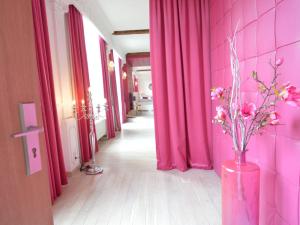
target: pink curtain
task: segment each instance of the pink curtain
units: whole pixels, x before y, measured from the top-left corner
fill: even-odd
[[[46,13],[45,4],[44,0],[32,0],[33,19],[35,32],[35,38],[38,72],[40,84],[40,89],[42,105],[42,111],[46,145],[48,160],[49,176],[51,195],[52,203],[56,197],[60,195],[62,190],[61,185],[67,184],[67,179],[65,169],[61,139],[55,99],[53,75],[51,59],[50,47]]]
[[[116,131],[120,131],[121,129],[120,115],[119,111],[119,107],[118,98],[117,89],[116,78],[115,69],[111,71],[110,72],[111,83],[110,81],[111,88],[112,98],[113,109],[115,121],[115,129]],[[114,63],[114,57],[113,50],[110,50],[109,56],[109,60],[113,61]]]
[[[124,98],[126,111],[126,115],[130,110],[130,106],[129,91],[128,80],[129,82],[129,74],[128,65],[126,64],[124,64],[123,68],[123,72],[124,70],[127,74],[127,75],[126,79],[123,81],[124,91]]]
[[[113,112],[112,107],[112,99],[110,87],[110,79],[108,69],[107,55],[106,53],[107,49],[107,45],[104,39],[100,37],[99,41],[100,45],[101,62],[102,66],[102,73],[103,81],[104,95],[107,101],[106,121],[107,133],[107,138],[109,139],[115,137],[114,120]]]
[[[153,85],[157,158],[158,169],[166,170],[176,168],[183,171],[191,167],[195,168],[210,169],[212,168],[210,157],[211,142],[210,93],[210,81],[208,41],[209,30],[208,29],[208,0],[150,0],[150,30],[151,60]]]
[[[139,92],[139,89],[138,80],[136,76],[134,76],[134,84],[133,85],[134,89],[133,87],[134,91],[135,92]]]
[[[119,63],[119,69],[120,77],[119,75],[120,80],[121,94],[121,100],[122,106],[121,104],[122,110],[122,123],[125,123],[127,119],[126,112],[126,106],[124,92],[124,85],[123,72],[126,72],[124,71],[123,70],[122,62],[121,58],[118,59]]]
[[[72,67],[73,71],[73,75],[75,94],[76,101],[78,108],[80,108],[81,102],[83,99],[87,105],[89,101],[88,95],[89,81],[89,77],[87,59],[85,41],[84,33],[83,20],[81,15],[79,11],[71,4],[69,7],[68,19],[69,25],[69,30],[71,53]],[[87,162],[91,157],[91,150],[89,142],[89,133],[90,131],[89,120],[82,119],[78,121],[79,138],[81,150],[82,161]],[[78,118],[82,117],[82,111],[78,110],[79,111]],[[96,140],[96,152],[98,149],[98,145]],[[95,124],[93,128],[95,130]]]

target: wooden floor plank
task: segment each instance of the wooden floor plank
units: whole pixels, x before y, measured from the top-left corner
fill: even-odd
[[[53,207],[55,225],[221,225],[221,186],[219,177],[212,171],[193,169],[183,173],[175,170],[169,171],[156,171],[155,141],[154,136],[153,116],[150,112],[138,117],[130,119],[128,123],[124,124],[123,131],[114,139],[101,144],[100,151],[97,155],[97,161],[104,169],[104,174],[99,176],[87,176],[79,172],[70,178],[69,186],[64,187],[62,196],[56,201]]]

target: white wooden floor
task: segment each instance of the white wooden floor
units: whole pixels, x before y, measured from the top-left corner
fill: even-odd
[[[97,154],[97,161],[104,167],[104,174],[100,176],[87,176],[78,172],[69,179],[69,185],[64,188],[62,196],[58,198],[53,207],[55,225],[221,225],[221,195],[220,180],[213,171],[191,170],[183,173],[175,170],[171,171],[156,171],[155,145],[152,114],[148,114],[132,119],[125,125],[121,134],[115,139],[101,145],[101,152]]]

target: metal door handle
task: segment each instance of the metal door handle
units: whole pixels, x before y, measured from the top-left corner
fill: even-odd
[[[32,134],[42,132],[44,131],[43,127],[31,126],[29,127],[24,131],[18,132],[14,134],[12,134],[12,137],[16,138],[21,137],[27,136]]]

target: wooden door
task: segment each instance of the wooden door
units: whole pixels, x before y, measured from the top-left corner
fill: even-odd
[[[21,138],[16,139],[11,137],[11,134],[21,130],[18,104],[24,102],[35,102],[37,111],[38,123],[42,125],[41,111],[35,47],[31,2],[30,0],[1,0],[0,3],[0,225],[49,225],[53,224],[50,195],[45,144],[43,133],[40,136],[40,143],[42,159],[42,171],[36,173],[30,176],[26,176],[26,171],[22,140]]]

